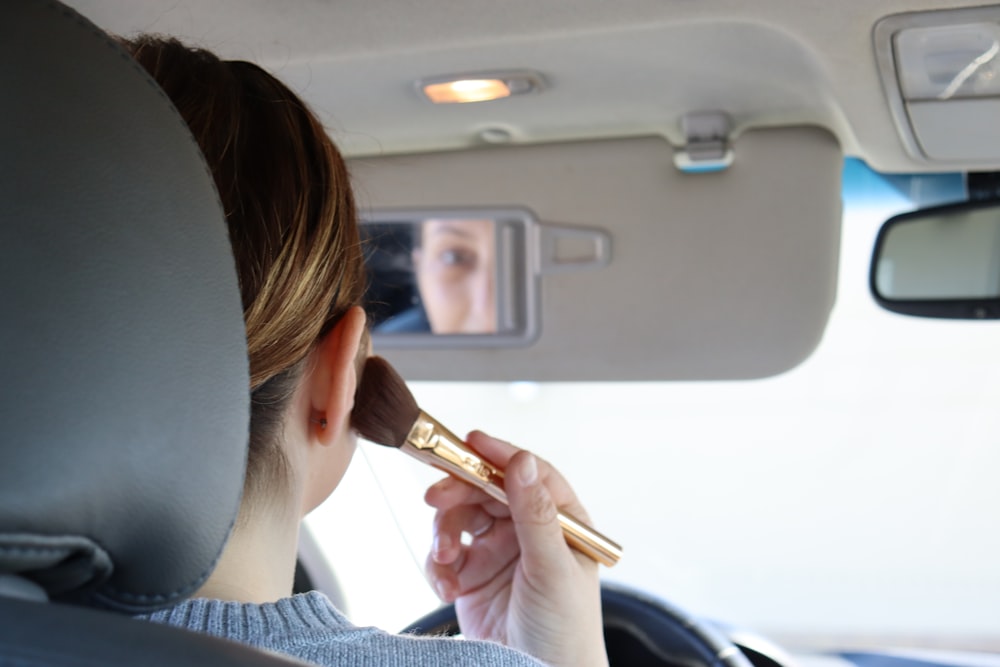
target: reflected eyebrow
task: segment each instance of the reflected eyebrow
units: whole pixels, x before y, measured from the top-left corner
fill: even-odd
[[[455,235],[470,239],[475,238],[475,235],[463,228],[464,226],[460,224],[447,224],[433,227],[430,231],[430,233],[435,235],[442,234],[448,234]]]

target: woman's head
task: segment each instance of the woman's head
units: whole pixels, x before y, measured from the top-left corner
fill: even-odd
[[[246,491],[251,497],[286,481],[287,464],[281,448],[282,420],[311,351],[350,309],[360,303],[365,289],[363,261],[352,192],[345,163],[312,111],[282,83],[256,65],[241,61],[224,61],[207,51],[189,47],[173,39],[145,35],[122,43],[168,95],[192,131],[212,173],[224,208],[238,273],[247,334],[252,396],[251,432]]]

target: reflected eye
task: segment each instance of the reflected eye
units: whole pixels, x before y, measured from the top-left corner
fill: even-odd
[[[446,248],[439,252],[437,256],[438,262],[445,267],[466,269],[470,270],[476,267],[477,261],[477,257],[474,251],[463,248]]]

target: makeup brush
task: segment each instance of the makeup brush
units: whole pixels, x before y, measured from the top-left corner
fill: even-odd
[[[462,440],[420,409],[404,381],[386,360],[380,357],[369,357],[366,363],[356,395],[351,420],[354,427],[362,437],[374,443],[397,448],[422,461],[482,489],[490,496],[506,505],[508,501],[503,486],[504,473],[467,447]],[[568,514],[560,511],[558,519],[568,544],[599,563],[612,567],[620,559],[622,551],[620,546]]]

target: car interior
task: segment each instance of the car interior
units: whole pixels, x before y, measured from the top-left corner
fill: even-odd
[[[601,571],[605,637],[611,665],[886,667],[1000,665],[1000,571],[996,567],[996,433],[997,361],[988,354],[1000,327],[1000,7],[968,0],[626,1],[417,3],[194,0],[6,0],[0,8],[3,158],[0,233],[3,452],[0,473],[0,665],[301,664],[292,659],[127,617],[189,598],[210,573],[236,518],[247,450],[248,370],[239,292],[221,206],[199,149],[167,98],[111,37],[146,32],[169,34],[266,67],[312,104],[348,161],[365,231],[372,341],[428,405],[465,426],[507,430],[565,468],[601,527],[625,546],[621,564]],[[429,516],[409,507],[431,476],[391,450],[373,448],[336,496],[306,521],[295,591],[321,590],[358,621],[421,634],[460,634],[453,605],[438,605],[411,561],[422,560]],[[371,540],[368,553],[337,554],[331,536],[346,529]],[[840,371],[815,370],[825,345],[846,336],[856,347],[833,359]],[[839,323],[862,309],[889,333]],[[336,516],[346,502],[372,507],[356,525]],[[896,360],[887,389],[874,380],[884,359]],[[886,424],[863,421],[847,408],[889,416]],[[961,376],[932,375],[946,365],[961,367]],[[436,249],[457,232],[465,246]],[[789,377],[790,394],[770,393]],[[461,301],[462,318],[444,312]]]

